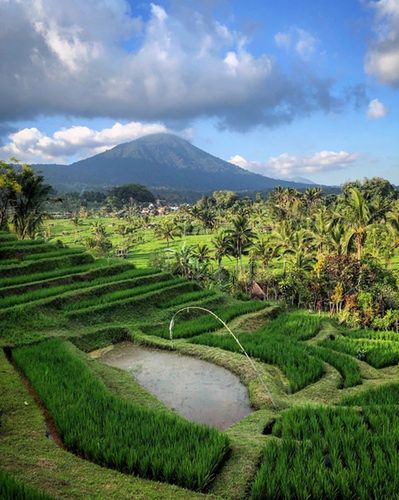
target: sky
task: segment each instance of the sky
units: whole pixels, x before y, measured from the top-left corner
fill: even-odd
[[[16,158],[29,163],[70,163],[150,133],[169,132],[178,134],[210,153],[250,170],[275,178],[288,179],[306,178],[318,183],[336,185],[349,180],[380,175],[399,185],[399,0],[157,0],[153,2],[126,0],[0,0],[0,159]]]

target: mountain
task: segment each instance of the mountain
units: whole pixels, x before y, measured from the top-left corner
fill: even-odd
[[[288,179],[287,180],[291,182],[306,184],[311,185],[315,185],[316,183],[309,179],[299,176],[294,176],[296,177],[291,177]]]
[[[268,190],[278,186],[304,188],[310,184],[277,180],[250,172],[214,156],[194,146],[190,142],[171,134],[162,133],[148,135],[127,143],[121,144],[107,151],[69,165],[43,164],[33,166],[42,173],[49,184],[60,190],[91,190],[129,183],[139,183],[151,188],[171,188],[177,190],[191,190],[201,192],[217,190],[233,190],[237,191],[254,190]]]

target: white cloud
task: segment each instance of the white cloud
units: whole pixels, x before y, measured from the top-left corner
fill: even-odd
[[[304,58],[307,58],[313,54],[316,50],[318,42],[316,38],[312,34],[305,30],[297,27],[292,27],[289,31],[285,32],[279,32],[275,34],[274,38],[275,42],[278,46],[287,50],[293,50],[299,55]]]
[[[156,4],[151,5],[148,20],[135,17],[129,2],[125,0],[40,0],[8,1],[0,0],[0,123],[31,119],[38,115],[66,114],[71,116],[108,117],[117,120],[151,121],[188,120],[203,116],[216,117],[220,126],[244,130],[260,124],[274,126],[320,110],[327,112],[340,110],[347,97],[337,98],[332,95],[333,80],[317,76],[317,72],[302,70],[298,61],[291,70],[280,67],[279,63],[266,53],[254,56],[251,52],[249,41],[244,35],[211,18],[209,14],[197,11],[192,8],[176,7],[179,2],[172,2],[168,11]],[[309,55],[314,49],[314,36],[297,28],[292,44],[300,55]]]
[[[384,117],[387,115],[388,111],[387,107],[378,99],[375,99],[371,100],[368,106],[367,112],[367,116],[372,119],[379,119]]]
[[[343,169],[354,163],[358,158],[357,154],[344,151],[337,152],[324,150],[311,155],[299,156],[286,153],[271,158],[265,161],[250,161],[239,155],[232,156],[228,161],[248,170],[272,177],[279,178],[289,178],[300,175],[308,175]]]
[[[43,133],[36,128],[26,128],[10,134],[8,143],[0,148],[0,157],[7,159],[12,156],[20,160],[32,163],[49,162],[58,162],[65,163],[69,157],[84,158],[102,152],[113,147],[118,144],[136,139],[144,135],[168,131],[165,125],[159,123],[149,124],[134,122],[123,124],[117,122],[112,127],[96,130],[83,126],[76,126],[61,129],[50,135]]]
[[[369,4],[375,11],[375,39],[369,48],[365,60],[365,68],[366,72],[378,78],[382,83],[393,86],[399,86],[399,0],[379,0]]]

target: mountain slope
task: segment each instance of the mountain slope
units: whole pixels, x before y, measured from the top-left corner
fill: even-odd
[[[247,171],[237,166],[216,157],[194,146],[186,140],[171,134],[151,134],[130,142],[119,145],[107,151],[69,165],[35,165],[36,169],[41,171],[48,182],[57,188],[72,189],[93,189],[129,183],[140,183],[150,187],[167,187],[177,189],[188,189],[200,191],[209,191],[222,189],[243,190],[258,190],[271,189],[277,186],[305,187],[306,184],[277,180]]]

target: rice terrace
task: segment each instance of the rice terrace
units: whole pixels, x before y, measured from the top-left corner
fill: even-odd
[[[0,0],[0,500],[102,499],[111,500],[399,500],[399,152],[398,148],[399,70],[399,0],[277,1],[188,0]]]

